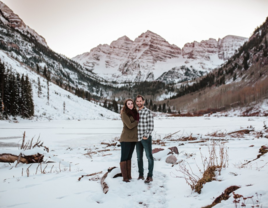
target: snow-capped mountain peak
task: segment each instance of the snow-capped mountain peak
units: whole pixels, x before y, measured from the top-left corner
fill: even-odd
[[[175,67],[179,69],[182,65],[188,68],[194,69],[200,74],[206,73],[212,69],[217,67],[234,54],[235,50],[239,48],[247,39],[242,37],[228,35],[222,39],[217,40],[213,38],[199,42],[195,41],[191,43],[186,43],[182,49],[175,45],[171,44],[159,35],[149,30],[148,30],[139,36],[133,41],[126,36],[124,36],[114,41],[109,45],[100,45],[88,52],[74,57],[73,59],[108,80],[115,81],[151,81],[157,79],[161,76],[161,80],[163,80],[163,73],[168,71]]]

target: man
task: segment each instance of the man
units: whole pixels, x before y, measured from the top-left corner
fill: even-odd
[[[151,111],[144,106],[145,101],[143,96],[139,95],[136,98],[136,104],[138,108],[139,115],[138,132],[138,141],[136,144],[137,159],[138,161],[139,176],[138,180],[140,179],[144,180],[143,158],[143,150],[145,150],[146,156],[148,160],[148,170],[149,170],[145,183],[149,183],[154,180],[152,179],[153,175],[154,160],[152,154],[152,137],[151,135],[154,128],[154,122],[153,117]]]

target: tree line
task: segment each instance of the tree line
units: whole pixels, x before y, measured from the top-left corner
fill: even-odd
[[[30,82],[28,76],[21,75],[18,73],[14,73],[10,70],[6,69],[4,64],[0,62],[0,102],[1,106],[0,111],[0,118],[6,119],[10,116],[20,116],[23,118],[31,118],[34,114],[34,105],[32,91],[32,87]]]

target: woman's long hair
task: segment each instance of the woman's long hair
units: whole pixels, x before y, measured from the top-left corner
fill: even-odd
[[[129,116],[133,116],[133,112],[135,116],[136,114],[137,116],[138,112],[135,105],[133,100],[129,98],[130,99],[127,99],[125,100],[124,105],[122,109],[122,112],[124,112]],[[127,105],[128,100],[129,101],[132,101],[133,105],[134,106],[132,110],[129,109]]]

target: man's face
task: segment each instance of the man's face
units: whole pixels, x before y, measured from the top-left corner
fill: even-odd
[[[136,106],[137,104],[138,108],[142,108],[144,105],[145,101],[143,101],[141,97],[138,97],[136,100]]]

